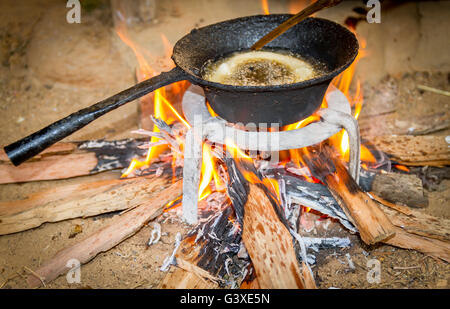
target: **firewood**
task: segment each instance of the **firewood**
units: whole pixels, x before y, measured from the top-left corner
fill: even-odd
[[[374,173],[363,171],[360,180],[361,187],[364,191],[373,193],[377,196],[392,203],[407,205],[408,206],[422,208],[428,206],[428,199],[424,192],[421,179],[415,175],[411,174],[389,173],[385,172],[379,173]]]
[[[249,191],[247,201],[244,206],[243,241],[252,261],[253,265],[255,269],[259,284],[262,289],[299,288],[305,288],[304,280],[298,264],[292,242],[292,238],[289,232],[279,219],[270,202],[263,190],[254,184],[249,184]]]
[[[436,258],[448,261],[450,245],[450,223],[448,219],[434,217],[423,213],[422,211],[409,208],[405,206],[397,205],[391,205],[384,207],[386,200],[380,206],[394,226],[396,233],[401,232],[402,235],[394,239],[388,239],[382,242],[388,244],[406,249],[416,250]],[[282,178],[286,180],[288,179],[290,183],[287,189],[290,196],[298,195],[296,190],[303,190],[307,189],[312,197],[319,196],[325,201],[332,201],[332,203],[337,203],[330,192],[325,186],[307,182],[303,180],[289,176],[283,175]],[[306,205],[314,209],[321,209],[323,207],[330,207],[330,205],[323,204],[318,208],[315,203]],[[308,202],[304,197],[302,203]],[[337,205],[332,206],[334,210]]]
[[[387,239],[391,237],[395,234],[394,227],[384,213],[375,202],[365,193],[361,189],[355,181],[350,175],[341,161],[337,159],[330,146],[325,144],[321,146],[320,151],[318,147],[313,147],[314,154],[310,157],[306,158],[313,174],[326,185],[335,199],[347,216],[358,229],[362,240],[367,244],[373,244]]]
[[[47,283],[70,270],[66,265],[70,259],[77,259],[82,264],[86,263],[94,258],[97,254],[107,251],[129,237],[133,235],[145,225],[149,221],[161,214],[165,205],[177,197],[182,193],[182,181],[178,181],[162,191],[156,192],[145,202],[141,205],[119,216],[114,217],[108,225],[95,232],[79,242],[58,252],[53,258],[43,264],[35,273]],[[34,276],[29,276],[27,282],[32,287],[37,287],[41,285],[41,281]]]
[[[450,165],[450,148],[444,136],[421,136],[399,135],[390,135],[388,136],[377,136],[370,139],[370,142],[378,149],[388,154],[392,160],[404,165],[421,166],[429,165],[430,166],[439,166]]]
[[[402,213],[396,210],[385,207],[383,207],[383,210],[389,218],[394,225],[400,227],[404,230],[410,233],[418,235],[441,240],[446,241],[450,241],[450,220],[443,218],[439,218],[432,216],[426,214],[416,210],[411,210],[408,215]]]
[[[305,284],[305,288],[308,289],[317,289],[314,279],[311,272],[309,268],[304,261],[303,263],[302,261],[302,272]]]
[[[305,281],[301,272],[293,245],[293,239],[287,227],[287,223],[274,192],[268,188],[256,170],[252,162],[246,160],[225,158],[229,176],[228,191],[238,221],[242,228],[242,239],[252,262],[260,288],[306,288]]]
[[[450,243],[446,241],[443,241],[414,234],[409,233],[401,228],[397,227],[395,232],[395,236],[389,239],[384,241],[387,244],[398,247],[406,249],[411,249],[419,251],[427,255],[438,258],[450,263]]]
[[[200,251],[200,246],[196,246],[186,237],[181,244],[176,256],[176,261],[177,265],[175,266],[173,271],[169,272],[164,278],[159,287],[163,289],[194,289],[215,288],[219,287],[218,283],[219,279],[218,279],[205,270],[196,265],[197,263]]]
[[[18,232],[37,227],[46,222],[55,222],[73,218],[94,216],[99,214],[132,208],[145,202],[151,194],[159,190],[168,183],[167,178],[150,176],[130,179],[121,179],[107,180],[69,185],[52,188],[32,195],[26,199],[6,202],[0,202],[0,235],[8,234]]]
[[[58,143],[50,147],[31,160],[24,163],[17,167],[10,162],[2,147],[0,151],[0,184],[7,183],[15,183],[44,180],[62,179],[91,174],[114,169],[119,169],[127,167],[133,158],[145,155],[146,149],[139,149],[138,146],[144,143],[144,140],[125,139],[114,141],[95,140],[82,142]]]
[[[159,288],[166,289],[214,289],[219,287],[215,282],[205,280],[194,273],[188,271],[181,268],[174,268],[174,270],[164,277],[162,281],[159,286]]]

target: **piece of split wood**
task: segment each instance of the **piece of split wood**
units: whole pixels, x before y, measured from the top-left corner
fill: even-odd
[[[324,144],[319,147],[311,147],[312,155],[306,158],[308,164],[313,174],[327,186],[332,195],[350,220],[358,229],[361,239],[367,244],[374,244],[392,237],[395,233],[394,227],[383,211],[380,208],[357,184],[341,161],[336,156],[331,146]]]
[[[178,181],[165,189],[155,193],[148,197],[147,201],[138,207],[120,216],[113,217],[108,225],[103,227],[75,244],[64,249],[55,254],[52,258],[44,263],[35,273],[47,283],[53,280],[59,276],[68,272],[71,268],[66,265],[68,261],[74,259],[78,260],[81,264],[85,264],[94,258],[97,254],[107,251],[129,237],[133,235],[138,231],[149,221],[161,214],[165,205],[177,197],[182,193],[182,181]],[[38,287],[43,283],[34,276],[29,276],[27,281],[30,287]]]
[[[73,218],[94,216],[99,214],[122,210],[134,207],[143,203],[155,192],[160,191],[162,187],[166,186],[169,180],[163,177],[150,177],[140,177],[128,179],[121,179],[107,180],[60,186],[30,195],[27,199],[4,202],[0,202],[0,235],[8,234],[18,232],[37,227],[46,222],[55,222]]]
[[[109,141],[99,140],[66,143],[64,142],[56,143],[33,158],[25,162],[18,166],[14,166],[10,161],[2,147],[0,150],[0,184],[9,183],[16,183],[45,180],[62,179],[93,174],[104,171],[123,168],[127,167],[133,158],[145,155],[146,150],[139,149],[139,145],[143,144],[145,140],[124,139],[126,140]]]

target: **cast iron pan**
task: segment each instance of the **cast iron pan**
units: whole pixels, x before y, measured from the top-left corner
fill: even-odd
[[[326,65],[327,73],[316,78],[298,83],[273,86],[235,86],[219,84],[202,79],[201,72],[203,65],[210,59],[214,60],[233,52],[248,49],[259,39],[292,15],[284,14],[282,15],[262,15],[239,18],[196,29],[178,41],[174,47],[172,58],[176,65],[174,69],[142,82],[113,96],[70,115],[24,138],[5,147],[5,151],[14,165],[18,165],[88,124],[104,114],[159,88],[177,81],[187,80],[202,87],[213,110],[224,119],[233,123],[266,123],[270,126],[273,122],[281,126],[302,120],[319,108],[326,90],[332,79],[352,63],[358,52],[358,43],[356,38],[350,31],[336,23],[324,19],[309,18],[293,27],[267,45],[267,48],[286,49]]]

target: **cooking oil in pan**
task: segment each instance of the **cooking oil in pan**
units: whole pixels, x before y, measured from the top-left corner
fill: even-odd
[[[237,86],[264,86],[290,84],[312,79],[320,75],[323,70],[319,69],[319,65],[314,65],[295,54],[284,51],[245,51],[243,52],[236,52],[228,56],[215,61],[208,61],[203,68],[203,72],[202,77],[207,80],[218,83]]]

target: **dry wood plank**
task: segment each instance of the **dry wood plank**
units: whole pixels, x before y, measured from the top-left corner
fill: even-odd
[[[376,148],[388,154],[391,158],[393,160],[401,164],[419,166],[424,165],[437,166],[450,165],[450,149],[445,136],[422,136],[400,135],[385,135],[371,138],[370,141]]]
[[[312,148],[314,154],[307,158],[312,173],[326,185],[335,199],[347,216],[358,229],[362,240],[367,244],[373,244],[382,241],[391,237],[395,234],[394,227],[384,213],[374,201],[365,193],[361,189],[350,175],[341,161],[337,159],[331,147],[325,144],[319,148],[317,147]]]
[[[146,150],[137,148],[145,141],[141,140],[126,139],[114,141],[95,140],[82,142],[58,143],[50,147],[32,159],[18,166],[14,166],[9,160],[2,147],[0,151],[0,184],[9,183],[15,183],[45,180],[62,179],[93,174],[104,171],[123,168],[127,167],[132,159],[136,157],[145,155]]]
[[[406,231],[401,228],[397,227],[395,232],[395,236],[389,239],[384,241],[384,243],[394,246],[406,249],[410,249],[418,251],[430,256],[441,259],[449,263],[450,263],[450,244],[449,242],[417,235],[410,233]]]
[[[418,235],[441,240],[446,241],[450,241],[450,220],[443,218],[439,218],[425,214],[416,210],[411,210],[409,215],[404,214],[393,209],[385,207],[383,207],[383,210],[389,218],[394,225],[400,227],[404,230],[410,233]]]
[[[270,201],[262,189],[254,184],[249,184],[249,189],[248,198],[244,208],[244,220],[242,238],[249,255],[252,261],[260,287],[264,289],[271,289],[305,288],[305,283],[299,267],[295,252],[293,247],[292,238],[288,230],[279,219]]]
[[[142,204],[156,191],[160,191],[162,187],[166,186],[168,182],[167,178],[150,176],[127,179],[121,179],[107,180],[60,186],[36,193],[23,200],[0,202],[0,235],[8,234],[18,232],[37,227],[46,222],[55,222],[73,218],[94,216],[98,214],[122,210]]]
[[[149,221],[161,214],[165,205],[177,197],[182,193],[182,181],[178,181],[162,191],[156,192],[145,202],[141,205],[119,216],[113,217],[108,225],[100,229],[74,245],[66,248],[60,251],[52,258],[43,264],[35,273],[45,281],[43,282],[49,282],[70,270],[66,265],[70,259],[77,259],[82,264],[86,263],[94,258],[97,254],[107,251],[129,237],[133,235],[145,225]],[[38,287],[43,283],[35,276],[29,276],[27,281],[30,287]]]

